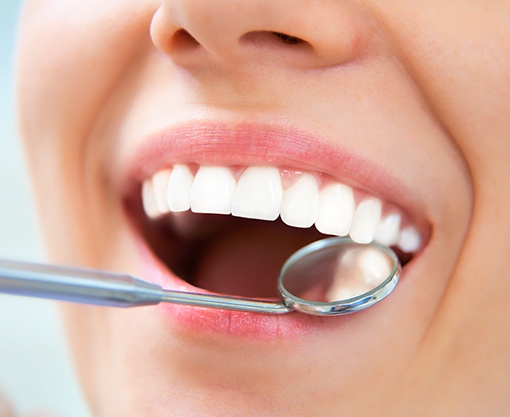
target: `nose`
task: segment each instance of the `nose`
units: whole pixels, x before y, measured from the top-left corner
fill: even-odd
[[[346,1],[330,0],[164,0],[154,16],[151,27],[151,36],[154,44],[161,50],[168,54],[178,65],[195,66],[207,65],[213,62],[221,65],[240,66],[258,63],[282,64],[296,68],[313,68],[340,65],[356,59],[366,46],[370,34],[369,27],[360,12]]]

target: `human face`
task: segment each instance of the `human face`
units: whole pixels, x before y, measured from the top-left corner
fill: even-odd
[[[335,196],[310,206],[319,189],[343,189],[341,208],[368,200],[369,214],[358,214],[362,226],[393,212],[412,238],[403,243],[383,233],[407,261],[399,287],[387,300],[368,310],[351,316],[318,319],[296,314],[278,317],[176,306],[123,310],[67,305],[63,308],[82,383],[93,412],[99,416],[253,416],[412,415],[417,408],[425,415],[464,415],[505,408],[510,339],[507,332],[497,330],[510,318],[507,233],[510,228],[507,176],[510,88],[510,2],[470,1],[214,0],[149,1],[129,0],[29,0],[22,19],[18,61],[18,83],[21,123],[51,261],[126,272],[174,289],[266,296],[282,259],[294,249],[323,234],[268,221],[235,219],[224,215],[158,214],[152,201],[164,194],[151,176],[171,169],[182,174],[175,188],[184,187],[186,175],[205,178],[205,187],[193,186],[194,211],[228,211],[218,191],[206,198],[209,189],[235,184],[247,167],[268,167],[252,175],[258,185],[284,183],[284,203],[300,192],[307,196],[297,210],[276,208],[287,223],[303,226],[320,211],[335,206]],[[244,204],[250,215],[268,214],[266,205],[254,209],[254,201]],[[359,235],[372,239],[375,231],[360,226]],[[352,211],[342,214],[352,232]],[[187,200],[171,193],[178,206]],[[326,233],[334,221],[326,215]]]

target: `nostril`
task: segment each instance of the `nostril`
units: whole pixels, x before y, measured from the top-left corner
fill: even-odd
[[[280,39],[286,44],[290,45],[294,45],[299,44],[307,42],[297,37],[289,35],[284,33],[276,32],[271,32],[273,35]]]
[[[298,37],[281,32],[271,31],[253,31],[245,34],[239,39],[241,43],[254,45],[258,47],[265,47],[263,46],[276,47],[289,46],[300,50],[313,47],[310,43]]]
[[[199,46],[199,42],[187,31],[181,28],[176,31],[173,35],[172,40],[172,45],[174,50],[177,49],[194,47]]]

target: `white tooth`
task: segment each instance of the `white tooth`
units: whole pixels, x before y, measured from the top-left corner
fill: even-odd
[[[314,223],[317,217],[318,209],[318,185],[314,176],[310,174],[302,174],[296,182],[290,187],[284,191],[281,210],[281,218],[287,225],[291,226],[304,228],[311,227]]]
[[[373,289],[363,283],[361,283],[356,286],[353,285],[348,287],[333,288],[329,288],[326,294],[326,299],[336,301],[345,300],[356,297],[365,293]]]
[[[232,208],[232,213],[234,216],[264,220],[275,220],[280,213],[283,192],[281,182],[280,173],[278,169],[273,167],[248,167],[241,176],[236,187]]]
[[[355,211],[349,235],[356,243],[369,243],[373,240],[376,230],[381,218],[382,204],[380,200],[376,198],[368,198],[360,202]]]
[[[154,218],[159,217],[160,213],[157,207],[156,202],[152,181],[152,179],[148,179],[143,182],[142,187],[142,202],[145,213],[149,218]]]
[[[166,196],[167,196],[167,202],[169,207],[172,212],[180,212],[190,210],[190,191],[193,183],[194,177],[189,168],[185,165],[175,165],[171,173],[169,178]]]
[[[398,247],[403,251],[407,253],[411,253],[419,249],[421,242],[421,238],[419,233],[416,228],[412,226],[408,226],[401,231],[400,238],[398,243]]]
[[[371,249],[360,248],[344,253],[339,263],[342,279],[338,280],[334,280],[332,287],[328,290],[328,298],[333,300],[336,299],[349,298],[363,294],[373,289],[382,283],[393,268],[392,262],[387,255],[376,249]]]
[[[325,234],[344,236],[348,234],[350,229],[355,208],[355,202],[352,188],[342,184],[336,183],[327,186],[322,189],[319,194],[319,203],[318,216],[315,225],[318,231]]]
[[[399,240],[400,234],[400,230],[401,218],[400,214],[396,213],[391,213],[383,218],[380,223],[376,231],[375,235],[374,240],[379,243],[386,246],[391,246],[397,244]]]
[[[393,263],[386,254],[379,250],[371,250],[367,251],[362,251],[359,258],[360,268],[363,272],[359,275],[364,277],[364,282],[371,287],[370,290],[381,284],[389,275],[393,268]]]
[[[156,205],[161,214],[167,213],[170,210],[167,202],[166,195],[167,188],[170,175],[170,170],[166,169],[155,173],[152,178],[152,182]]]
[[[190,198],[191,210],[197,213],[226,214],[230,214],[231,212],[233,198],[236,182],[230,170],[225,167],[220,167],[204,166],[199,168],[191,188]]]

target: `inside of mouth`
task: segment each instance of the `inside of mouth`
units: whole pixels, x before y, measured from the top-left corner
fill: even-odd
[[[296,251],[309,243],[328,237],[313,228],[299,228],[287,226],[281,220],[271,221],[264,221],[213,214],[198,214],[187,211],[156,219],[150,219],[142,214],[141,230],[146,242],[153,252],[175,275],[194,286],[211,292],[244,297],[265,298],[278,298],[277,289],[277,279],[281,268],[286,259]],[[409,262],[413,256],[394,249],[403,265]]]

